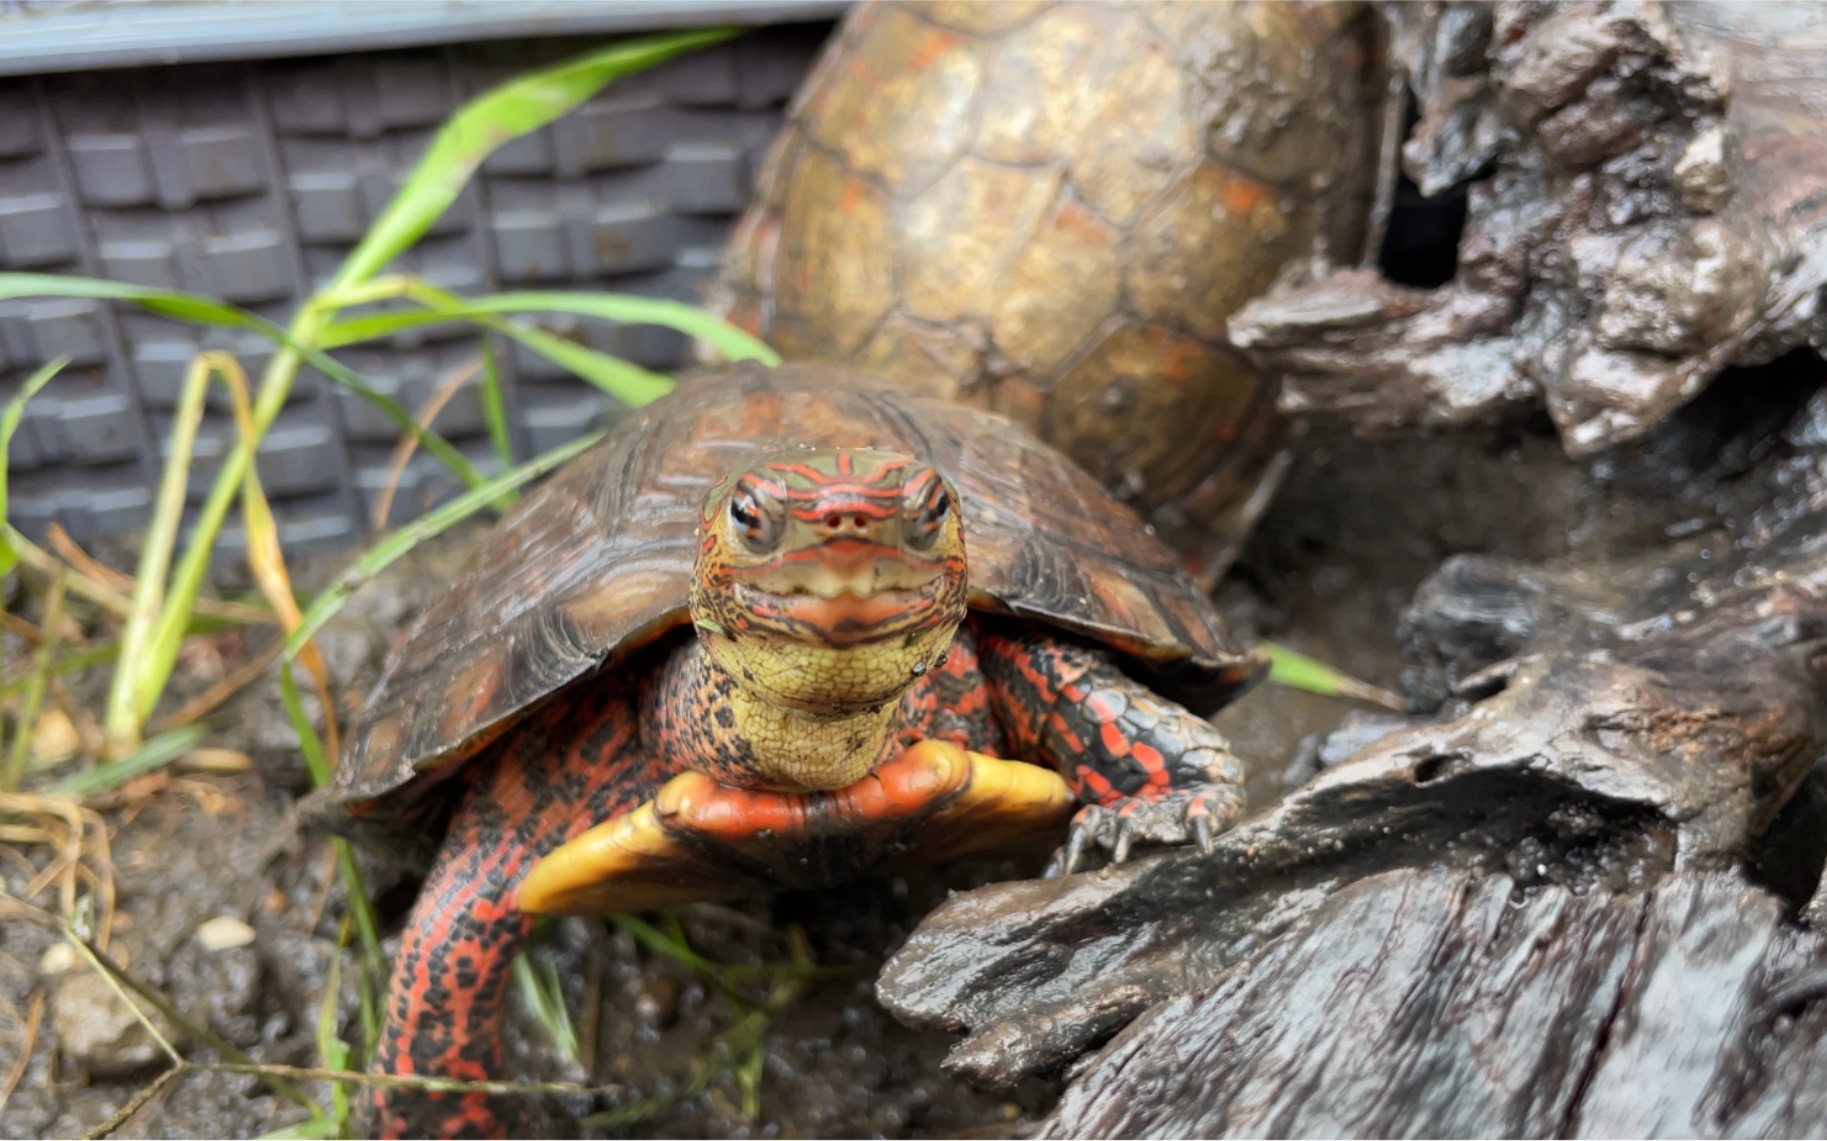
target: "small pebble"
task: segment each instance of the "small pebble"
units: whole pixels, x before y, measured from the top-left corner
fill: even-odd
[[[70,718],[59,709],[52,708],[42,711],[32,734],[31,753],[40,761],[59,761],[74,755],[81,747],[81,737]]]
[[[256,936],[253,928],[243,921],[233,916],[218,916],[203,923],[196,930],[195,937],[199,945],[205,950],[213,953],[246,946],[254,942]]]
[[[41,978],[57,978],[67,973],[79,965],[77,955],[74,949],[69,943],[60,941],[47,948],[38,962],[37,971]]]
[[[178,767],[186,771],[219,774],[236,774],[251,771],[252,759],[247,753],[231,749],[207,747],[192,750],[179,759]]]

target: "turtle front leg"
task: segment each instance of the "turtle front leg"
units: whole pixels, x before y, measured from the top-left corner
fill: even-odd
[[[1055,766],[1084,806],[1074,818],[1066,845],[1049,871],[1071,873],[1089,844],[1105,847],[1117,863],[1126,860],[1136,842],[1175,844],[1196,841],[1208,853],[1215,835],[1235,823],[1244,808],[1243,769],[1224,738],[1210,723],[1126,676],[1099,651],[1031,631],[983,633],[978,643],[992,707],[1016,756]]]
[[[522,877],[543,853],[599,821],[623,813],[651,796],[670,772],[641,753],[633,699],[602,687],[536,713],[458,777],[469,785],[405,927],[391,974],[374,1071],[396,1075],[481,1080],[502,1076],[501,1013],[513,959],[523,948],[535,920],[518,908],[515,896]],[[513,1105],[483,1094],[378,1087],[373,1093],[376,1136],[503,1137]]]

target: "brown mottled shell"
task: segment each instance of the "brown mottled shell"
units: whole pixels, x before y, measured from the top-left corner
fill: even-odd
[[[1145,516],[1209,581],[1230,559],[1278,476],[1281,429],[1270,390],[1225,338],[1227,317],[1292,263],[1356,261],[1362,240],[1376,136],[1371,27],[1365,6],[1340,3],[895,2],[854,8],[802,90],[762,170],[755,201],[741,222],[709,305],[794,358],[858,366],[916,388],[1007,414],[1078,461]]]
[[[815,365],[763,366],[744,364],[690,376],[669,396],[625,418],[604,442],[576,459],[509,513],[439,602],[423,614],[392,655],[351,734],[336,775],[333,799],[344,804],[379,796],[468,757],[550,695],[686,622],[702,498],[718,479],[757,456],[793,447],[871,447],[915,454],[950,476],[963,500],[973,608],[1029,617],[1090,637],[1130,656],[1166,691],[1208,705],[1257,678],[1262,663],[1235,643],[1208,600],[1138,518],[1081,471],[1001,417],[848,371]]]

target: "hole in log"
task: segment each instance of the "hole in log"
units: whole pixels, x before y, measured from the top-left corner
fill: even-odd
[[[1422,196],[1417,185],[1404,174],[1399,176],[1388,224],[1378,258],[1378,268],[1390,281],[1417,288],[1435,288],[1450,282],[1456,274],[1458,247],[1467,216],[1467,198],[1463,188],[1448,189],[1432,199]],[[1408,93],[1403,134],[1405,140],[1412,135],[1420,114],[1413,93]]]
[[[1426,785],[1446,776],[1448,767],[1456,758],[1450,755],[1440,754],[1424,758],[1416,763],[1413,769],[1413,780],[1418,785]]]

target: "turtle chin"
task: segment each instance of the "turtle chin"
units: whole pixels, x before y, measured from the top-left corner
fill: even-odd
[[[751,628],[736,636],[699,627],[700,639],[714,662],[750,697],[816,719],[841,719],[878,711],[900,699],[917,679],[933,668],[949,646],[963,615],[944,614],[936,605],[929,609],[929,621],[898,629],[893,636],[839,645],[769,628]]]

